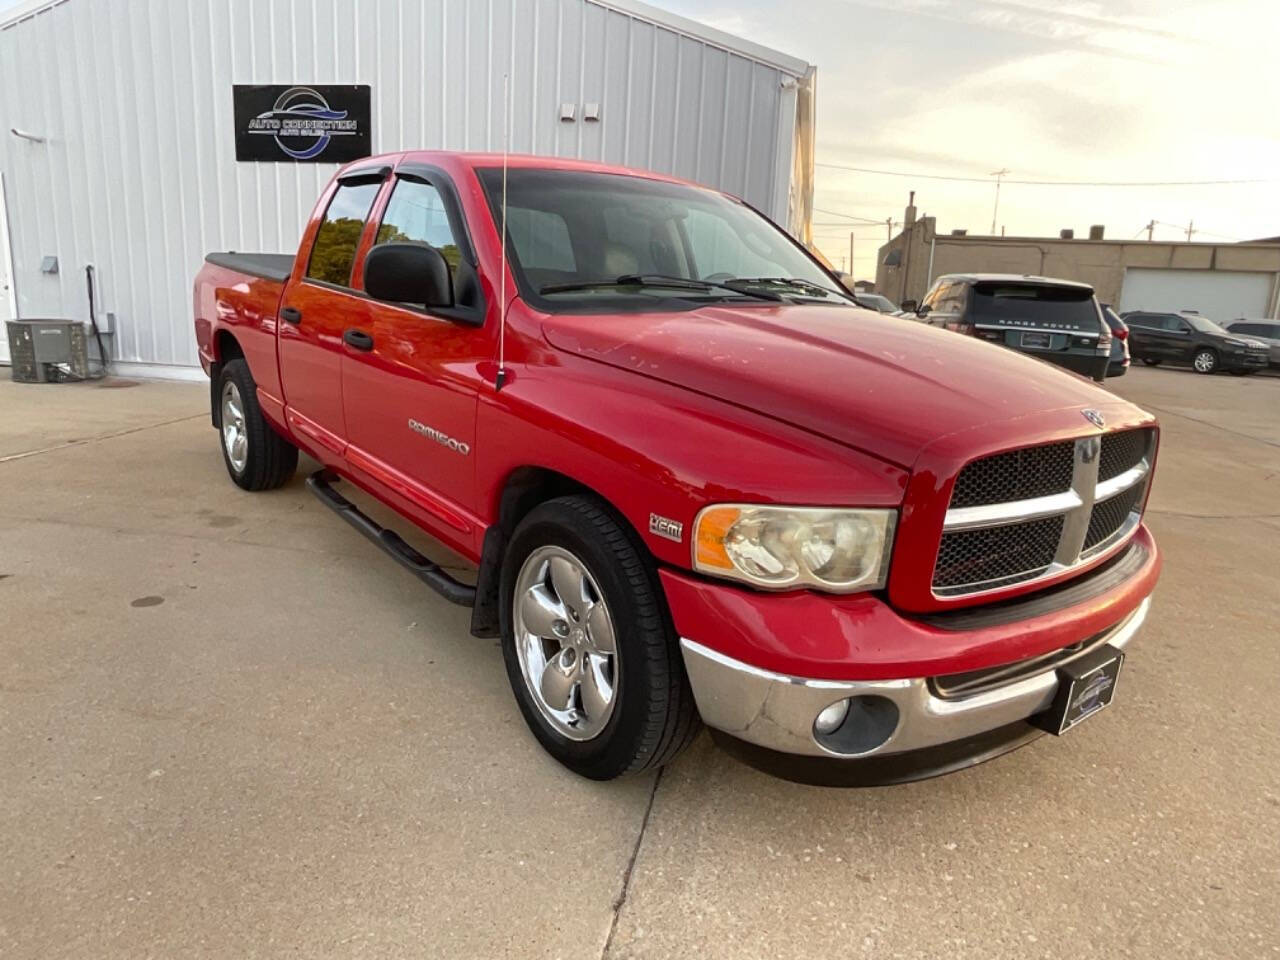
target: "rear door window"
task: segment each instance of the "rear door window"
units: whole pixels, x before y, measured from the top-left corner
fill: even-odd
[[[381,179],[342,184],[334,194],[318,230],[312,247],[306,275],[310,279],[345,287],[349,286],[357,248],[372,205],[381,187]]]
[[[1101,323],[1091,290],[1086,289],[996,282],[974,284],[971,305],[971,318],[979,324],[1091,333],[1100,333]]]
[[[966,283],[953,282],[944,287],[939,293],[936,303],[932,307],[932,312],[939,313],[958,314],[964,312],[967,290]]]

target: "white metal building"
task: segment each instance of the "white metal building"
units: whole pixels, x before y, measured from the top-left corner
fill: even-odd
[[[318,192],[337,167],[332,163],[236,162],[232,116],[232,84],[369,84],[373,152],[422,149],[501,150],[504,73],[511,76],[512,151],[579,157],[673,173],[739,195],[806,240],[811,210],[814,69],[804,62],[631,0],[33,0],[0,17],[0,217],[0,321],[13,316],[88,319],[85,266],[96,269],[97,316],[114,318],[111,350],[121,372],[190,377],[200,375],[190,315],[190,282],[208,249],[292,251]]]

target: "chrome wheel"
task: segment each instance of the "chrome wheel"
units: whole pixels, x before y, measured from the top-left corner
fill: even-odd
[[[242,400],[239,390],[234,381],[229,380],[222,389],[221,410],[222,438],[225,452],[232,469],[237,475],[243,473],[246,467],[248,455],[247,433]]]
[[[619,662],[613,621],[600,589],[580,559],[558,545],[535,548],[522,565],[515,583],[512,612],[515,645],[525,685],[540,712],[558,733],[578,742],[599,736],[611,716],[617,700]]]
[[[1206,350],[1201,352],[1196,355],[1193,361],[1194,369],[1199,373],[1205,374],[1213,372],[1217,363],[1215,355],[1211,352]]]

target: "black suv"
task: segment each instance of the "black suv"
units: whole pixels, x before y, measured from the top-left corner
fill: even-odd
[[[903,311],[914,311],[926,323],[994,342],[1102,381],[1107,374],[1113,338],[1111,330],[1104,321],[1092,287],[1082,283],[1025,275],[979,274],[956,274],[939,277],[918,307],[910,300],[903,302]]]
[[[1144,311],[1130,311],[1121,315],[1130,329],[1129,343],[1132,357],[1152,366],[1162,362],[1189,363],[1197,373],[1210,374],[1223,369],[1239,376],[1266,368],[1269,360],[1267,345],[1255,339],[1232,334],[1208,318],[1190,311],[1175,313]]]

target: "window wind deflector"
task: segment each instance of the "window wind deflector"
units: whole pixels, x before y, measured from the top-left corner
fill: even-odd
[[[740,289],[729,284],[696,279],[661,275],[623,275],[614,279],[552,284],[539,288],[538,293],[544,295],[553,293],[578,291],[604,287],[626,287],[630,286],[703,292],[723,290],[757,299],[772,301],[782,301],[782,296],[764,291]]]
[[[365,182],[378,182],[384,180],[391,172],[392,168],[386,164],[378,166],[367,166],[345,171],[338,179],[338,183],[347,184]]]

